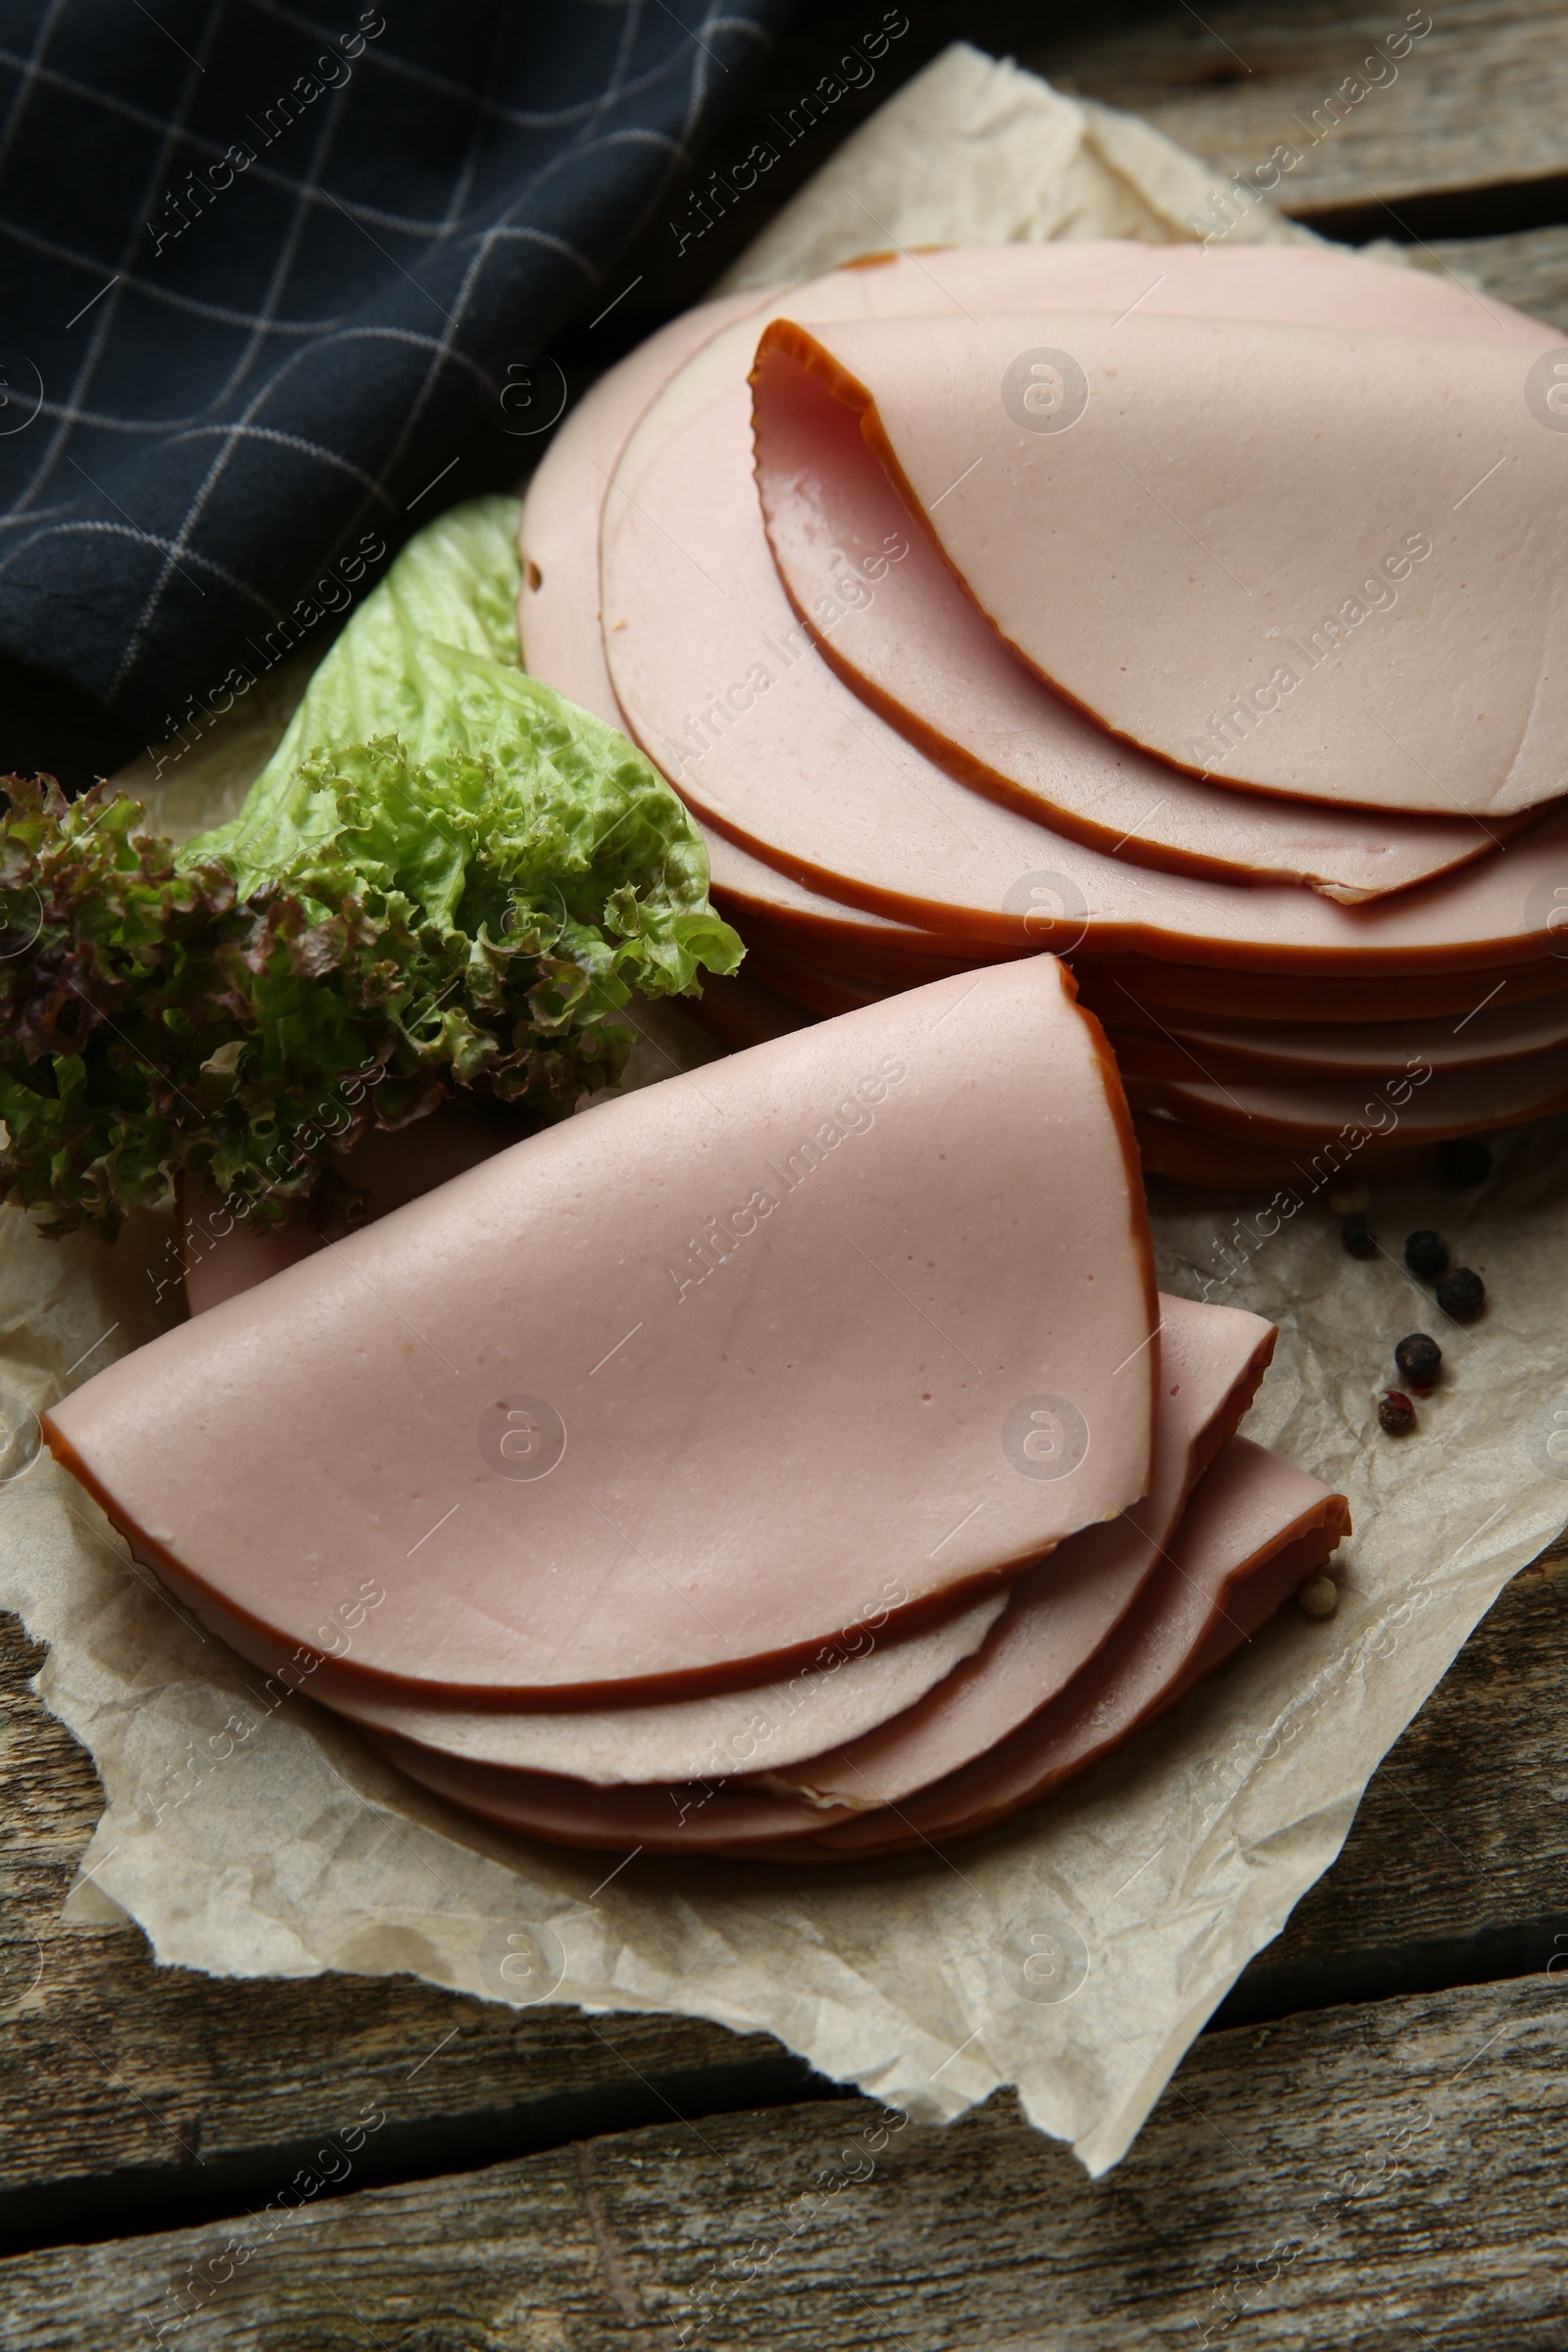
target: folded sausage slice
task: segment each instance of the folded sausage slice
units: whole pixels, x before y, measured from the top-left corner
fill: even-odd
[[[1233,1132],[1222,1135],[1152,1112],[1134,1119],[1145,1170],[1182,1184],[1205,1189],[1269,1191],[1280,1188],[1316,1198],[1348,1169],[1374,1183],[1431,1172],[1430,1141],[1405,1144],[1396,1130],[1393,1142],[1361,1140],[1360,1135],[1317,1134],[1293,1142],[1259,1140]]]
[[[1297,1083],[1136,1078],[1127,1080],[1130,1101],[1142,1114],[1159,1108],[1185,1124],[1264,1140],[1295,1141],[1358,1129],[1410,1143],[1512,1125],[1568,1106],[1568,1048],[1560,1046],[1540,1054],[1485,1065],[1434,1069],[1408,1050],[1376,1077],[1303,1079]]]
[[[368,1128],[350,1147],[334,1155],[344,1180],[365,1194],[368,1222],[392,1211],[517,1140],[520,1121],[506,1126],[447,1104],[401,1130]],[[261,1230],[241,1223],[200,1180],[184,1178],[179,1200],[184,1290],[192,1315],[247,1290],[325,1247],[320,1235],[305,1223]]]
[[[1002,1590],[904,1635],[873,1618],[827,1642],[787,1680],[652,1705],[555,1711],[416,1707],[371,1690],[324,1664],[309,1683],[310,1694],[366,1729],[386,1731],[451,1756],[605,1785],[677,1783],[789,1765],[836,1738],[850,1740],[912,1705],[981,1645],[1007,1601]]]
[[[1289,1083],[1350,1076],[1385,1076],[1414,1059],[1436,1070],[1467,1068],[1518,1060],[1568,1044],[1568,995],[1561,993],[1519,1004],[1480,1010],[1463,1019],[1411,1020],[1404,1023],[1275,1024],[1242,1021],[1223,1025],[1177,1017],[1147,1029],[1132,1019],[1116,1032],[1117,1058],[1124,1074],[1210,1082],[1215,1076]]]
[[[1172,1543],[1190,1494],[1250,1405],[1274,1348],[1275,1328],[1244,1311],[1163,1297],[1153,1475],[1149,1494],[1109,1526],[1080,1532],[1017,1582],[982,1647],[906,1713],[832,1752],[816,1753],[786,1769],[762,1759],[770,1782],[798,1788],[818,1802],[863,1808],[891,1803],[970,1761],[1048,1704],[1085,1665],[1130,1609],[1140,1608],[1143,1588]]]
[[[1235,1437],[1198,1483],[1171,1546],[1139,1599],[1086,1666],[1053,1701],[972,1762],[894,1803],[869,1810],[812,1803],[755,1782],[690,1782],[662,1788],[599,1788],[561,1777],[474,1764],[385,1734],[372,1740],[413,1779],[486,1819],[554,1840],[600,1847],[811,1863],[853,1860],[969,1836],[1005,1818],[1085,1770],[1180,1698],[1194,1683],[1258,1630],[1349,1531],[1346,1500],[1272,1454]]]
[[[1348,905],[1401,889],[1486,855],[1523,820],[1369,813],[1283,796],[1240,795],[1225,783],[1192,776],[1107,733],[1016,658],[960,586],[926,534],[916,528],[861,432],[858,415],[777,343],[765,343],[752,379],[758,488],[774,558],[791,602],[831,663],[881,711],[960,777],[1097,848],[1168,870],[1305,883]]]
[[[725,1781],[694,1781],[666,1786],[603,1788],[569,1777],[506,1768],[453,1756],[391,1733],[369,1732],[367,1738],[409,1778],[464,1809],[500,1826],[554,1841],[594,1848],[685,1854],[729,1852],[757,1841],[799,1838],[821,1823],[823,1815],[807,1801]],[[849,1821],[847,1812],[826,1817]]]
[[[599,529],[605,494],[628,436],[654,399],[694,355],[737,319],[783,314],[891,316],[968,308],[1050,307],[1120,313],[1135,301],[1142,309],[1236,318],[1292,319],[1407,334],[1551,346],[1552,330],[1494,299],[1481,306],[1458,283],[1419,271],[1396,270],[1338,250],[1159,248],[1119,240],[1084,240],[1066,244],[994,246],[877,257],[796,287],[754,289],[698,305],[667,323],[598,380],[558,430],[529,483],[521,518],[522,578],[519,616],[524,665],[611,723],[617,723],[599,625]],[[739,371],[751,361],[754,332]]]
[[[1545,957],[1568,885],[1568,811],[1530,824],[1508,847],[1451,874],[1350,907],[1294,886],[1160,872],[1088,847],[963,785],[864,703],[825,662],[791,607],[773,563],[750,472],[744,418],[704,410],[661,437],[655,423],[679,377],[644,418],[622,458],[605,514],[602,581],[609,667],[629,729],[702,821],[815,893],[975,945],[1166,957],[1250,970],[1391,973]],[[747,410],[744,382],[714,404]]]
[[[1531,808],[1562,794],[1560,744],[1568,714],[1568,578],[1556,515],[1568,485],[1568,452],[1544,406],[1551,359],[1507,347],[1273,323],[1044,311],[901,320],[768,324],[759,346],[759,367],[779,351],[812,370],[857,416],[865,438],[982,612],[1025,661],[1117,734],[1198,773],[1263,790],[1384,808],[1487,816]]]
[[[919,1747],[912,1718],[939,1717],[944,1742],[966,1740],[968,1718],[986,1726],[982,1745],[1000,1737],[1008,1705],[1027,1715],[1074,1672],[1121,1613],[1169,1539],[1191,1485],[1230,1435],[1254,1393],[1273,1347],[1274,1327],[1243,1311],[1162,1297],[1152,1475],[1149,1495],[1112,1523],[1074,1535],[1012,1587],[901,1639],[877,1617],[828,1645],[790,1681],[661,1705],[555,1712],[417,1708],[368,1690],[325,1663],[310,1680],[311,1694],[367,1728],[385,1730],[449,1755],[606,1784],[674,1782],[786,1768],[871,1746],[879,1788],[892,1770],[891,1748]],[[797,1774],[819,1796],[819,1764]]]
[[[1065,1536],[1122,1510],[1148,1488],[1156,1314],[1143,1195],[1121,1090],[1108,1051],[1059,963],[1042,956],[946,980],[612,1102],[531,1138],[117,1363],[53,1409],[49,1441],[142,1550],[273,1636],[325,1651],[338,1605],[373,1580],[386,1592],[356,1631],[342,1670],[391,1679],[408,1693],[606,1691],[645,1699],[767,1680],[862,1617],[892,1577],[901,1623],[994,1589]]]
[[[1347,1498],[1269,1451],[1236,1436],[1196,1487],[1173,1544],[1142,1597],[1078,1678],[1044,1710],[974,1762],[887,1808],[823,1828],[808,1842],[815,1855],[848,1859],[976,1834],[1038,1800],[1125,1742],[1143,1725],[1175,1704],[1195,1683],[1254,1634],[1307,1576],[1320,1568],[1350,1530]]]
[[[1561,994],[1568,986],[1568,959],[1548,954],[1532,962],[1465,965],[1413,972],[1293,972],[1288,968],[1249,971],[1242,991],[1235,968],[1144,956],[1108,956],[1077,955],[1072,960],[1086,1001],[1108,1027],[1125,1021],[1173,1027],[1169,1012],[1230,1016],[1244,999],[1250,1016],[1276,1022],[1369,1024],[1450,1016],[1456,1021],[1488,1007],[1512,1008]]]
[[[919,981],[954,969],[956,956],[965,960],[1003,960],[1007,951],[993,947],[977,952],[946,935],[918,928],[825,895],[758,858],[710,825],[703,834],[709,855],[710,894],[721,909],[743,926],[749,943],[760,931],[773,934],[780,944],[799,943],[825,964],[873,977]],[[935,958],[936,972],[920,968]]]

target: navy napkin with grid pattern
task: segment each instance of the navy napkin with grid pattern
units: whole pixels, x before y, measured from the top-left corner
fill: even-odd
[[[763,55],[789,0],[392,0],[293,6],[254,0],[0,0],[0,653],[82,691],[149,744],[173,736],[283,658],[319,618],[366,591],[409,533],[453,499],[519,474],[566,398],[549,338],[614,285],[608,273]]]

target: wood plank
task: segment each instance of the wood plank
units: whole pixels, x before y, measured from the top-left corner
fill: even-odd
[[[698,303],[765,225],[868,117],[954,42],[967,39],[997,58],[1021,56],[1051,36],[1066,39],[1083,17],[1080,0],[990,0],[978,11],[971,0],[922,0],[922,6],[893,11],[858,0],[813,0],[791,11],[762,63],[694,168],[671,183],[631,244],[552,348],[576,392],[670,318]],[[1149,14],[1150,0],[1098,0],[1097,24],[1138,26]],[[733,185],[733,169],[758,145],[777,158],[748,186]],[[877,54],[878,27],[901,16],[904,25]],[[714,188],[713,171],[725,175],[729,193]]]
[[[557,350],[576,389],[669,317],[698,299],[845,135],[951,41],[967,38],[995,56],[1013,55],[1064,85],[1149,115],[1165,132],[1220,168],[1254,173],[1283,142],[1302,153],[1301,164],[1282,175],[1277,199],[1327,232],[1355,239],[1403,233],[1380,204],[1392,204],[1420,238],[1476,237],[1568,216],[1568,0],[1470,0],[1437,13],[1433,30],[1399,63],[1397,79],[1347,111],[1331,131],[1312,125],[1357,60],[1405,23],[1401,0],[1383,11],[1348,0],[1323,0],[1286,15],[1257,7],[1151,8],[1145,0],[1102,0],[1086,38],[1082,12],[1059,0],[997,0],[980,12],[931,0],[874,67],[761,180],[694,240],[682,234],[693,218],[687,182],[674,188]],[[780,145],[779,122],[859,40],[867,25],[852,0],[823,0],[794,16],[737,113],[717,135],[710,160],[723,168],[761,140]]]
[[[1568,1544],[1563,1539],[1511,1582],[1371,1782],[1341,1857],[1298,1906],[1281,1936],[1254,1960],[1220,2014],[1224,2019],[1278,2016],[1295,2008],[1544,1969],[1559,1944],[1568,1948],[1568,1764],[1563,1761],[1560,1728],[1568,1656]]]
[[[0,2262],[0,2303],[10,2352],[96,2352],[106,2342],[177,2341],[183,2352],[315,2351],[370,2345],[565,2352],[690,2345],[859,2352],[867,2345],[1122,2352],[1203,2343],[1391,2352],[1429,2342],[1448,2352],[1560,2352],[1567,2300],[1558,2182],[1568,2152],[1568,2009],[1556,1984],[1540,1981],[1400,2000],[1208,2036],[1192,2054],[1126,2164],[1098,2185],[1032,2132],[1004,2099],[945,2132],[905,2127],[862,2100],[677,2124],[398,2188],[347,2193],[295,2205],[281,2176],[262,2210],[202,2228]]]
[[[51,1927],[101,1800],[87,1759],[24,1687],[38,1655],[13,1631],[1,1754],[15,1792],[0,1838],[9,1913],[9,2005],[0,2021],[0,2225],[15,2245],[50,2232],[93,2232],[176,2202],[262,2189],[310,2132],[350,2125],[367,2104],[387,2116],[360,2170],[377,2180],[514,2155],[570,2136],[654,2122],[669,2108],[690,2115],[809,2094],[812,2078],[766,2036],[738,2037],[697,2020],[583,2017],[568,2009],[510,2012],[408,1979],[324,1978],[237,1984],[152,1966],[138,1932]],[[1373,1783],[1340,1861],[1242,1980],[1225,2014],[1234,2019],[1544,1967],[1568,1930],[1568,1781],[1557,1733],[1568,1630],[1568,1553],[1560,1546],[1510,1586]]]
[[[1439,263],[1474,277],[1489,292],[1568,331],[1568,227],[1551,227],[1511,235],[1432,240],[1429,251]]]
[[[587,2017],[567,2007],[514,2011],[406,1978],[324,1977],[239,1983],[155,1966],[139,1929],[61,1927],[57,1914],[103,1801],[89,1759],[26,1686],[42,1655],[8,1617],[0,1646],[0,1764],[8,1798],[0,1828],[0,2242],[118,2226],[148,2206],[263,2191],[309,2134],[352,2127],[367,2109],[384,2116],[360,2168],[372,2178],[490,2160],[585,2132],[661,2120],[671,2112],[710,2111],[822,2093],[828,2087],[767,2035],[739,2036],[707,2022],[661,2016]]]
[[[1293,215],[1320,225],[1347,215],[1361,218],[1361,234],[1399,233],[1377,207],[1422,203],[1412,225],[1429,234],[1435,199],[1454,200],[1500,187],[1536,189],[1533,220],[1454,220],[1449,233],[1537,224],[1565,217],[1549,183],[1568,177],[1568,10],[1561,0],[1457,0],[1429,12],[1392,0],[1311,0],[1288,11],[1230,1],[1221,6],[1164,11],[1136,27],[1032,41],[1020,59],[1062,86],[1142,114],[1188,150],[1252,182],[1278,148],[1300,159],[1282,172],[1274,199]],[[1401,58],[1389,56],[1388,42],[1412,24],[1432,26]]]

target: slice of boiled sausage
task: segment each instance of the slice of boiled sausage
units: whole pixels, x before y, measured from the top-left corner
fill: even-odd
[[[605,663],[599,614],[599,518],[605,493],[622,445],[644,408],[696,350],[730,321],[761,309],[767,298],[758,290],[698,305],[665,324],[597,381],[561,426],[530,482],[522,506],[519,542],[522,564],[518,613],[522,666],[609,723],[620,724]]]
[[[1121,1744],[1142,1725],[1176,1702],[1197,1679],[1247,1639],[1333,1551],[1350,1530],[1347,1502],[1307,1474],[1239,1436],[1231,1440],[1194,1491],[1175,1540],[1141,1599],[1084,1670],[1053,1703],[975,1761],[891,1807],[823,1829],[811,1838],[818,1850],[845,1858],[975,1834],[1037,1800]],[[1253,1578],[1263,1579],[1248,1601]]]
[[[525,666],[612,724],[618,723],[599,634],[599,527],[606,492],[629,434],[653,400],[693,356],[738,318],[828,315],[893,316],[972,308],[1049,307],[1120,314],[1129,306],[1183,315],[1279,320],[1549,348],[1553,330],[1492,297],[1483,305],[1455,280],[1384,266],[1336,249],[1151,247],[1127,240],[1083,240],[1065,244],[1020,244],[875,257],[794,288],[753,289],[701,304],[668,322],[598,380],[558,431],[529,482],[521,518],[522,585],[518,612]],[[737,376],[750,365],[756,333],[742,342]]]
[[[862,436],[856,413],[784,350],[772,344],[760,360],[753,380],[758,487],[775,562],[793,606],[829,660],[881,712],[965,780],[1097,848],[1168,870],[1305,883],[1348,905],[1398,890],[1489,854],[1522,820],[1367,812],[1280,796],[1239,793],[1223,782],[1194,777],[1107,733],[1020,662],[970,600],[924,532],[913,528],[897,492]]]
[[[310,1694],[367,1729],[385,1730],[451,1756],[601,1784],[664,1784],[725,1777],[792,1763],[838,1737],[854,1739],[912,1705],[980,1646],[1009,1597],[1000,1591],[900,1637],[878,1612],[825,1643],[788,1680],[660,1704],[544,1712],[418,1707],[374,1692],[325,1665],[309,1682]]]
[[[1140,1608],[1142,1589],[1169,1548],[1195,1484],[1237,1428],[1272,1353],[1275,1328],[1250,1313],[1162,1296],[1154,1467],[1150,1494],[1110,1525],[1079,1533],[1017,1582],[983,1646],[905,1714],[831,1753],[820,1753],[780,1772],[765,1758],[760,1770],[821,1802],[863,1808],[892,1803],[968,1762],[1047,1705],[1085,1665],[1130,1609]]]
[[[1236,883],[1141,867],[1082,845],[964,786],[874,711],[827,664],[799,620],[777,577],[749,470],[744,416],[744,383],[660,440],[653,423],[679,377],[645,417],[622,460],[605,516],[603,585],[611,673],[630,730],[699,817],[810,890],[964,942],[1333,976],[1547,961],[1568,895],[1568,811],[1529,825],[1505,850],[1446,876],[1351,907],[1290,884]]]
[[[965,1714],[988,1722],[986,1744],[1001,1735],[1009,1703],[1025,1714],[1052,1694],[1050,1675],[1064,1683],[1113,1623],[1168,1542],[1192,1482],[1233,1431],[1256,1388],[1274,1342],[1273,1326],[1238,1310],[1162,1297],[1152,1482],[1149,1496],[1112,1523],[1074,1535],[1011,1588],[899,1640],[875,1617],[827,1645],[791,1682],[654,1706],[550,1713],[418,1709],[371,1694],[325,1664],[311,1681],[311,1693],[362,1725],[391,1732],[451,1755],[600,1783],[671,1783],[786,1769],[859,1745],[876,1747],[875,1785],[882,1789],[893,1768],[881,1741],[890,1738],[901,1754],[910,1744],[911,1711],[940,1718],[945,1740]],[[819,1796],[819,1764],[796,1775]]]
[[[1550,353],[1305,326],[1053,311],[906,320],[771,321],[759,343],[760,369],[775,350],[810,368],[857,416],[862,433],[983,613],[1023,659],[1113,731],[1190,770],[1252,788],[1381,808],[1484,816],[1530,809],[1563,793],[1560,742],[1568,722],[1568,612],[1560,532],[1548,525],[1568,491],[1568,448],[1544,408]]]
[[[1308,1079],[1294,1083],[1238,1080],[1128,1079],[1129,1096],[1141,1113],[1162,1107],[1177,1121],[1217,1132],[1272,1141],[1303,1141],[1348,1131],[1416,1142],[1511,1125],[1568,1106],[1568,1048],[1560,1046],[1540,1054],[1479,1066],[1436,1069],[1408,1051],[1389,1063],[1381,1076]]]
[[[1517,1060],[1568,1043],[1568,995],[1560,993],[1518,1004],[1485,1008],[1464,1019],[1411,1020],[1405,1023],[1274,1024],[1240,1020],[1224,1025],[1176,1016],[1154,1028],[1133,1023],[1117,1032],[1117,1055],[1123,1073],[1203,1081],[1218,1076],[1270,1082],[1385,1074],[1403,1067],[1412,1055],[1435,1070],[1463,1068]]]
[[[594,1848],[669,1853],[723,1852],[754,1840],[798,1838],[824,1817],[806,1801],[724,1781],[605,1788],[564,1776],[511,1769],[453,1756],[390,1733],[368,1733],[372,1744],[411,1779],[466,1810],[504,1827],[554,1841]]]
[[[472,1764],[379,1733],[372,1739],[410,1777],[488,1820],[556,1840],[593,1846],[819,1864],[948,1842],[995,1825],[1087,1769],[1179,1700],[1192,1684],[1256,1632],[1349,1531],[1345,1499],[1264,1449],[1232,1439],[1196,1488],[1169,1551],[1135,1607],[1056,1698],[974,1760],[892,1805],[868,1810],[814,1806],[777,1787],[728,1782],[606,1789],[559,1777]]]
[[[1536,961],[1490,966],[1482,964],[1417,972],[1372,975],[1262,970],[1249,974],[1245,991],[1240,991],[1235,970],[1145,956],[1073,958],[1085,999],[1107,1025],[1171,1026],[1170,1011],[1229,1017],[1244,999],[1250,1017],[1275,1022],[1368,1024],[1474,1015],[1485,1004],[1513,1009],[1568,990],[1568,959],[1547,954]]]
[[[1008,1581],[1062,1537],[1125,1508],[1149,1484],[1156,1310],[1141,1181],[1115,1065],[1060,965],[1043,956],[943,981],[608,1102],[519,1145],[118,1362],[52,1410],[49,1441],[147,1557],[276,1639],[330,1651],[329,1630],[368,1583],[385,1592],[356,1628],[342,1670],[386,1678],[407,1694],[601,1692],[641,1699],[767,1681],[862,1617],[892,1577],[910,1622]]]

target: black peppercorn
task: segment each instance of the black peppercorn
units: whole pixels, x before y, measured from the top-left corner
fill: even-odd
[[[1460,1323],[1469,1323],[1478,1315],[1485,1300],[1485,1286],[1481,1277],[1468,1267],[1458,1267],[1444,1275],[1437,1284],[1435,1294],[1438,1306],[1453,1320]]]
[[[1442,1349],[1436,1341],[1426,1334],[1411,1334],[1400,1340],[1395,1350],[1395,1358],[1397,1368],[1419,1394],[1429,1390],[1436,1381],[1442,1361]]]
[[[1352,1215],[1344,1221],[1341,1235],[1343,1246],[1348,1253],[1358,1259],[1369,1259],[1377,1253],[1377,1243],[1364,1215]]]
[[[1414,1407],[1407,1396],[1397,1391],[1388,1391],[1381,1396],[1378,1406],[1378,1418],[1381,1427],[1386,1434],[1396,1436],[1405,1434],[1413,1427],[1415,1418]]]
[[[1448,1143],[1441,1151],[1439,1161],[1440,1172],[1446,1181],[1459,1188],[1468,1189],[1481,1185],[1493,1171],[1493,1156],[1489,1148],[1477,1138],[1462,1138]]]
[[[1408,1269],[1419,1278],[1430,1279],[1443,1275],[1448,1264],[1448,1250],[1441,1235],[1432,1230],[1424,1229],[1408,1234],[1404,1247],[1404,1260]]]

